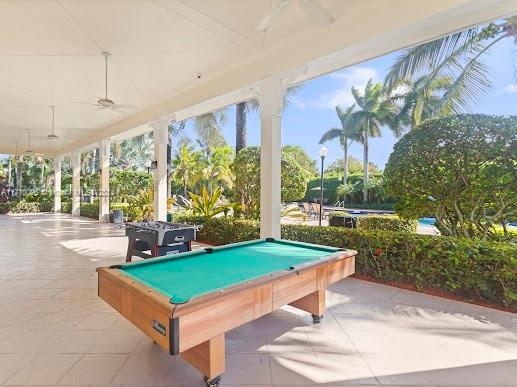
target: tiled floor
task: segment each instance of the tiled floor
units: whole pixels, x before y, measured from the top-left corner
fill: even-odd
[[[329,310],[321,324],[313,326],[307,314],[287,307],[230,332],[227,336],[227,369],[222,381],[228,385],[280,386],[297,385],[386,385],[517,386],[517,315],[351,279],[347,279],[328,290]],[[120,262],[125,254],[126,242],[122,229],[81,218],[48,214],[50,215],[0,216],[0,385],[170,385],[203,386],[201,375],[178,357],[171,357],[134,328],[96,296],[96,280],[95,267]]]

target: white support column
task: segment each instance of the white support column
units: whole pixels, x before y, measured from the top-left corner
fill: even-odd
[[[157,163],[156,167],[153,171],[154,177],[154,220],[166,221],[167,215],[167,155],[168,133],[168,120],[162,118],[152,123],[153,130],[154,150],[154,156]]]
[[[261,238],[271,237],[280,238],[281,234],[280,220],[281,216],[281,122],[285,89],[285,81],[277,77],[273,77],[259,81],[259,92],[258,96],[260,107],[261,131],[261,165],[260,188],[260,232]]]
[[[109,181],[110,173],[109,169],[110,165],[110,150],[111,140],[108,138],[99,141],[100,165],[100,181],[99,204],[99,221],[104,222],[109,222],[109,188]]]
[[[80,216],[80,185],[81,163],[81,153],[78,149],[77,151],[73,152],[72,156],[72,216]]]
[[[53,169],[54,177],[54,212],[61,212],[61,189],[62,167],[62,156],[56,156],[53,161],[54,171]]]

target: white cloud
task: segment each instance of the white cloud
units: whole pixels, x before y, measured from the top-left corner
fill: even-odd
[[[513,93],[517,93],[517,83],[512,83],[514,84],[509,84],[502,90],[505,92]]]
[[[365,67],[355,67],[353,68],[330,74],[329,77],[338,81],[338,88],[328,93],[321,94],[313,99],[298,100],[296,104],[297,106],[317,109],[333,109],[338,105],[346,107],[352,105],[355,101],[351,93],[351,87],[354,87],[362,91],[370,78],[374,82],[379,82],[379,76],[376,69]]]

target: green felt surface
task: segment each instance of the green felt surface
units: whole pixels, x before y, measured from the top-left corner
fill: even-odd
[[[267,242],[262,240],[251,243],[238,244],[220,249],[215,248],[210,255],[203,251],[186,254],[164,259],[159,259],[126,265],[121,268],[130,276],[139,280],[170,297],[177,303],[186,301],[194,297],[254,279],[278,271],[319,259],[334,253],[337,249],[305,245],[283,241]]]

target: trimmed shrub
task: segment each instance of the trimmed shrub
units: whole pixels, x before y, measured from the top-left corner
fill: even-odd
[[[380,280],[412,284],[419,288],[429,288],[441,290],[464,298],[503,305],[517,311],[517,246],[512,244],[427,235],[412,234],[405,232],[367,230],[299,225],[282,225],[282,238],[286,239],[352,249],[357,250],[356,265],[356,273]],[[198,239],[220,245],[259,238],[259,225],[257,221],[241,220],[230,218],[214,218],[206,222],[198,235]]]
[[[62,201],[61,206],[61,212],[64,213],[71,213],[72,211],[72,202],[70,201]]]
[[[366,216],[361,216],[357,217],[357,228],[364,230],[396,231],[414,233],[416,232],[417,225],[418,221],[415,219],[402,219],[395,215],[368,215]]]
[[[190,212],[172,212],[172,222],[176,223],[180,223],[194,225],[200,225],[204,224],[206,220],[204,216],[194,215]]]
[[[97,203],[81,203],[80,208],[80,215],[86,217],[94,219],[98,219],[99,217],[99,204]]]
[[[11,202],[9,206],[9,212],[12,213],[36,213],[41,212],[40,208],[40,204],[37,202],[28,202],[24,200],[22,200],[15,202]]]
[[[241,220],[230,217],[226,218],[223,217],[219,218],[213,218],[206,221],[203,225],[202,229],[198,232],[197,239],[201,241],[205,241],[219,245],[256,239],[260,238],[260,227],[258,221],[250,220]]]
[[[9,211],[9,203],[0,203],[0,214],[7,214]]]

